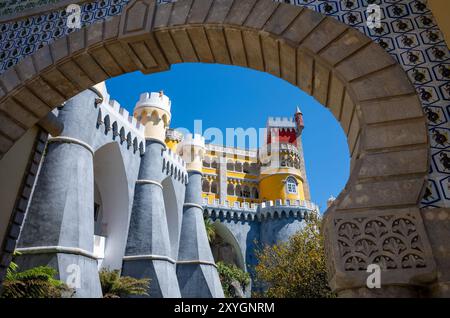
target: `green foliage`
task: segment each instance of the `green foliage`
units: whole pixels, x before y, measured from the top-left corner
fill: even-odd
[[[217,235],[216,230],[214,223],[210,220],[208,219],[204,219],[205,226],[209,243],[211,244],[213,242]]]
[[[104,298],[119,298],[133,295],[136,296],[148,296],[147,290],[149,286],[150,279],[136,279],[131,277],[125,276],[121,277],[118,269],[111,271],[106,269],[102,269],[99,273],[102,290]]]
[[[259,283],[266,287],[262,296],[273,298],[330,298],[335,297],[328,285],[324,249],[324,241],[323,236],[320,230],[320,219],[316,216],[306,221],[305,227],[290,238],[288,242],[262,248],[257,253],[258,264],[255,268],[256,278]]]
[[[58,272],[54,269],[47,266],[41,266],[20,272],[19,271],[19,266],[12,261],[7,271],[7,272],[3,286],[2,298],[60,298],[65,294],[72,294],[73,290],[71,289],[61,281],[54,278]]]
[[[234,265],[229,265],[219,261],[216,264],[224,292],[226,298],[234,298],[235,296],[234,289],[232,285],[233,281],[238,282],[241,286],[243,290],[249,285],[250,281],[250,275],[246,272]]]

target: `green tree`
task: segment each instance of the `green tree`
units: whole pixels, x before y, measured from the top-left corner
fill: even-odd
[[[126,276],[120,276],[119,270],[112,270],[102,269],[99,273],[102,290],[104,298],[119,298],[133,295],[136,296],[148,296],[147,290],[148,290],[150,279],[138,279]]]
[[[207,219],[204,219],[205,226],[208,239],[208,240],[210,244],[213,242],[217,235],[216,228],[214,224],[211,220]]]
[[[250,275],[246,272],[234,265],[229,265],[219,261],[216,264],[220,279],[224,292],[226,298],[232,298],[236,297],[233,285],[234,282],[236,282],[240,285],[243,291],[249,285],[250,281]]]
[[[3,291],[1,297],[4,298],[53,298],[70,297],[75,292],[61,281],[54,278],[58,272],[55,269],[47,266],[40,266],[19,272],[19,267],[16,263],[11,262],[7,270],[7,274],[3,283]]]
[[[266,246],[257,252],[258,265],[255,268],[256,280],[263,285],[265,290],[262,296],[273,298],[328,298],[335,297],[328,285],[324,249],[324,239],[320,229],[320,217],[313,215],[306,222],[304,228],[291,237],[286,243],[282,243],[271,246]]]

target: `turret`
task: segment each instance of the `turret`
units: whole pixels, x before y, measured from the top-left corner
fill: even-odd
[[[260,151],[260,157],[262,165],[259,183],[260,191],[260,196],[262,200],[303,200],[309,197],[309,191],[307,190],[306,177],[304,172],[303,153],[301,141],[301,134],[304,127],[303,119],[303,115],[298,106],[293,117],[288,118],[272,117],[267,120],[267,136],[266,145]]]
[[[296,111],[294,116],[297,127],[297,134],[300,136],[304,128],[303,114],[298,106],[297,105]]]
[[[165,140],[167,147],[173,151],[175,153],[177,153],[178,146],[183,140],[183,134],[180,132],[176,130],[172,129],[167,129],[166,134],[166,140]]]
[[[177,269],[177,275],[180,288],[181,296],[188,298],[223,298],[224,296],[216,266],[209,244],[203,216],[202,195],[202,163],[205,152],[205,139],[199,135],[186,135],[183,142],[179,145],[178,150],[180,154],[186,162],[189,179],[186,189],[182,226],[181,230]]]
[[[205,153],[206,152],[205,147],[205,140],[202,136],[197,134],[193,135],[189,135],[191,134],[185,136],[184,140],[180,143],[178,147],[178,151],[179,155],[183,158],[186,163],[188,172],[195,171],[201,173],[202,171],[202,164]]]
[[[170,125],[171,117],[171,100],[161,91],[158,93],[154,92],[141,94],[139,101],[136,104],[134,111],[134,117],[145,126],[145,139],[154,139],[164,143],[166,138],[166,131]]]

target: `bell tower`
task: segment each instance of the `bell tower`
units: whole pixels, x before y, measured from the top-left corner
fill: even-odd
[[[303,154],[303,149],[301,139],[302,132],[304,128],[303,115],[298,106],[293,117],[270,117],[267,122],[266,126],[267,130],[266,143],[260,150],[261,172],[259,182],[260,196],[263,201],[275,200],[279,199],[286,200],[309,200],[310,198],[306,177]]]

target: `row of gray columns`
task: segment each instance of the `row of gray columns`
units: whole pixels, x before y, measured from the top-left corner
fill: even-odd
[[[160,141],[147,138],[146,151],[142,159],[139,176],[136,186],[127,246],[123,264],[122,274],[138,278],[151,278],[149,297],[163,297],[168,298],[185,297],[194,298],[223,297],[223,293],[219,278],[207,237],[204,223],[201,193],[201,185],[202,177],[201,173],[194,171],[189,172],[189,180],[186,188],[185,203],[183,209],[183,214],[178,255],[178,260],[171,259],[171,247],[167,220],[162,186],[161,182],[164,177],[162,170],[162,153],[165,149],[165,145]]]
[[[58,117],[64,124],[64,128],[60,136],[49,139],[44,159],[20,236],[17,250],[21,254],[16,260],[21,269],[25,269],[48,264],[58,270],[58,277],[75,289],[74,297],[102,297],[97,260],[93,254],[94,222],[94,196],[93,141],[95,132],[98,92],[86,90],[68,101],[59,111]],[[189,181],[186,187],[186,196],[181,229],[178,260],[171,259],[170,243],[163,191],[162,153],[165,149],[164,143],[149,138],[146,143],[146,151],[141,160],[140,170],[136,186],[125,255],[123,262],[122,275],[151,279],[149,290],[150,297],[223,297],[223,293],[208,241],[204,224],[201,197],[201,172],[189,172]]]

